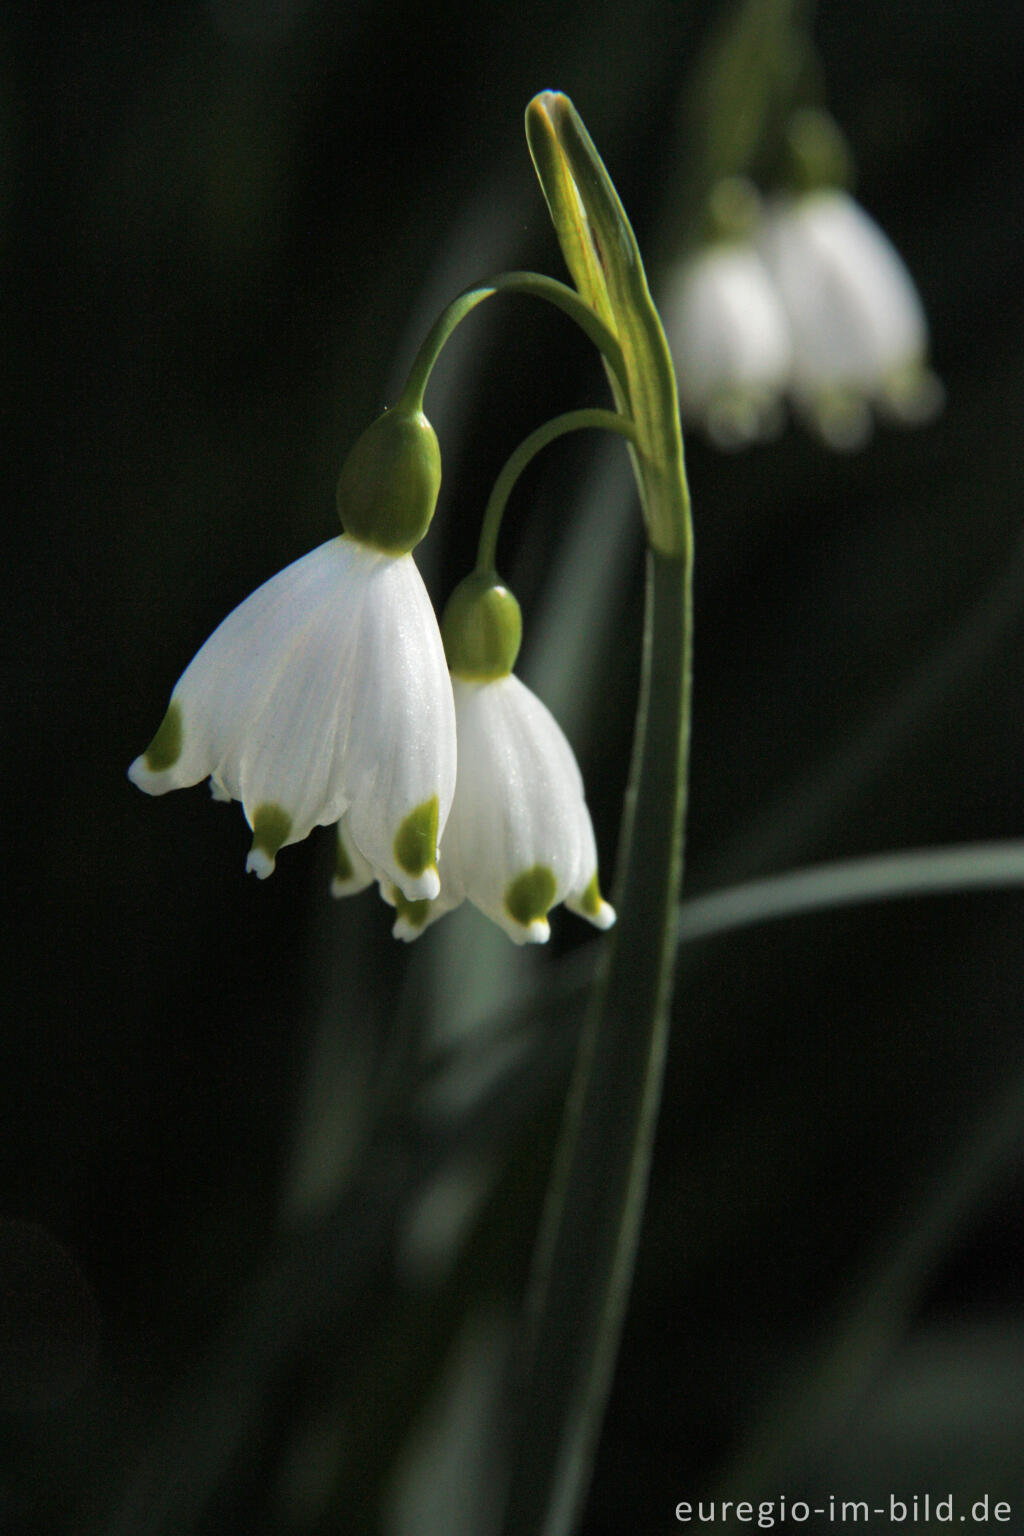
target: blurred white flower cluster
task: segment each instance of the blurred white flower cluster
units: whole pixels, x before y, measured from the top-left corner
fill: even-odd
[[[925,423],[941,409],[943,386],[927,364],[928,330],[922,303],[905,264],[882,230],[846,191],[827,185],[775,195],[762,204],[752,184],[738,178],[722,182],[711,197],[709,240],[669,271],[660,306],[676,369],[683,418],[700,427],[717,447],[734,449],[779,433],[785,420],[785,402],[835,450],[853,450],[870,437],[875,413],[909,424]]]

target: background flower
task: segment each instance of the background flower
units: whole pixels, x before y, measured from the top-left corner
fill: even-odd
[[[713,443],[720,448],[738,448],[762,437],[775,436],[782,424],[782,397],[789,379],[792,352],[786,314],[767,268],[752,243],[717,241],[686,258],[671,270],[659,304],[673,356],[684,420],[702,426]]]
[[[844,190],[825,190],[778,199],[761,225],[761,248],[782,301],[792,337],[792,390],[797,404],[834,448],[859,447],[870,434],[872,406],[908,422],[927,422],[939,409],[944,393],[926,363],[928,336],[924,309],[910,273],[891,242],[869,216]]]

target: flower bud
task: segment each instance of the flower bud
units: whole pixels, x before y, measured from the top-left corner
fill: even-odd
[[[456,587],[448,601],[442,619],[442,637],[450,671],[455,675],[480,681],[497,679],[511,673],[520,649],[522,629],[520,607],[514,596],[501,582],[494,572],[474,572]]]
[[[392,555],[407,553],[424,537],[434,513],[441,479],[440,450],[435,432],[423,412],[398,406],[386,411],[363,432],[350,451],[341,470],[337,490],[337,508],[344,531],[355,540]]]

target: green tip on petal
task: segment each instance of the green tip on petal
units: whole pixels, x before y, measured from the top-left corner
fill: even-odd
[[[408,941],[418,937],[426,925],[432,904],[430,900],[409,901],[396,886],[390,892],[391,900],[396,912],[396,919],[392,932],[395,937]]]
[[[435,795],[417,807],[405,817],[400,825],[394,841],[394,854],[399,867],[412,877],[419,877],[436,867],[439,814],[439,798]]]
[[[252,820],[253,840],[246,864],[246,870],[256,874],[259,879],[266,878],[274,870],[276,855],[287,840],[291,829],[291,818],[281,807],[273,803],[265,803],[256,808]]]
[[[166,771],[177,762],[181,754],[183,739],[183,724],[180,704],[172,700],[158,730],[143,755],[143,760],[147,769],[155,773]]]
[[[548,866],[537,864],[517,876],[506,888],[504,902],[506,910],[514,922],[526,930],[536,925],[547,928],[546,915],[555,902],[557,894],[557,882],[554,874]]]
[[[336,847],[335,866],[332,884],[332,888],[336,886],[345,887],[356,878],[356,873],[344,842],[339,835],[336,839]]]
[[[596,871],[580,898],[580,909],[588,917],[596,916],[603,903]]]
[[[435,432],[423,412],[397,406],[385,412],[362,433],[348,454],[337,484],[337,508],[343,528],[350,537],[394,556],[409,552],[424,536],[434,513],[441,480],[440,450]]]
[[[596,870],[589,883],[580,895],[567,898],[565,906],[585,918],[600,930],[607,930],[616,922],[616,914],[614,908],[603,898],[600,888]]]
[[[501,582],[496,573],[476,571],[466,578],[454,589],[445,608],[441,624],[442,637],[450,671],[455,675],[479,681],[488,681],[507,676],[513,669],[521,645],[522,627],[520,607],[515,597]]]

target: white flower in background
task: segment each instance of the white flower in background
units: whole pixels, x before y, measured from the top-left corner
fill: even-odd
[[[793,347],[791,392],[795,405],[831,446],[844,450],[859,447],[871,433],[873,408],[912,425],[931,419],[943,405],[943,386],[927,366],[928,331],[924,311],[913,280],[895,248],[873,220],[842,187],[850,172],[850,154],[839,127],[826,112],[805,108],[793,114],[785,132],[792,191],[775,199],[762,223],[759,244],[787,312]]]
[[[566,738],[546,707],[511,671],[520,642],[519,604],[493,576],[474,574],[455,591],[444,616],[443,630],[452,674],[458,737],[459,772],[440,865],[442,889],[438,900],[411,905],[385,890],[399,908],[394,934],[410,940],[435,919],[468,898],[518,943],[547,941],[549,934],[548,911],[561,901],[602,930],[611,926],[616,915],[599,890],[595,840],[579,768]]]
[[[783,422],[782,398],[790,376],[791,346],[786,313],[770,275],[751,238],[758,206],[755,189],[737,179],[721,183],[711,198],[710,215],[714,232],[711,242],[676,264],[669,274],[660,303],[661,316],[671,348],[683,416],[700,426],[717,447],[732,450],[777,433]]]
[[[348,532],[320,546],[270,579],[230,614],[204,644],[173,690],[167,714],[151,745],[128,770],[133,783],[152,795],[192,785],[208,777],[216,799],[239,799],[254,836],[246,867],[262,878],[271,873],[279,848],[305,838],[314,826],[344,821],[356,881],[367,871],[397,887],[408,902],[435,897],[439,890],[438,845],[453,799],[456,768],[455,718],[450,680],[436,617],[411,552],[433,512],[440,472],[435,437],[425,420],[386,414],[356,444],[339,483],[339,509]]]

